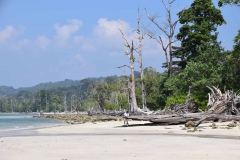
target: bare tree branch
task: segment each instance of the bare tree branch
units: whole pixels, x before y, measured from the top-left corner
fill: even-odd
[[[132,67],[128,65],[125,65],[117,67],[118,68],[127,67],[131,68]]]
[[[174,41],[173,41],[168,44],[167,44],[166,48],[167,48],[172,44],[178,41],[176,38]]]
[[[124,33],[123,29],[123,25],[122,27],[122,31],[121,29],[119,29],[122,35],[122,39],[123,38],[126,49],[126,51],[125,52],[129,59],[130,63],[130,65],[124,65],[117,68],[125,67],[129,67],[131,71],[131,81],[129,78],[128,82],[129,94],[129,99],[131,99],[132,100],[128,103],[132,104],[130,106],[130,111],[133,112],[138,111],[139,109],[137,105],[135,89],[135,84],[134,69],[134,65],[135,59],[133,53],[134,49],[133,40],[131,44],[129,44]]]
[[[164,27],[160,26],[156,19],[159,17],[156,13],[154,16],[150,16],[148,13],[146,7],[145,9],[148,19],[161,31],[168,37],[168,41],[166,45],[163,42],[163,40],[160,35],[159,38],[154,37],[154,35],[152,32],[148,31],[148,36],[152,39],[156,40],[161,46],[164,52],[165,52],[165,56],[168,70],[168,75],[170,78],[172,71],[172,65],[173,65],[172,61],[173,57],[172,52],[172,44],[176,42],[178,40],[173,40],[177,23],[179,22],[180,18],[182,18],[184,11],[183,11],[176,21],[172,23],[171,10],[171,5],[177,0],[167,0],[168,5],[164,0],[162,0],[163,5],[165,9],[167,12],[166,18],[167,22]],[[184,10],[186,8],[185,6]]]
[[[121,32],[122,36],[123,40],[124,38],[124,43],[125,47],[130,47],[130,45],[128,43],[127,39],[126,39],[124,34],[122,30],[120,29],[118,30]]]
[[[152,20],[152,24],[153,23],[163,32],[169,37],[170,36],[168,32],[165,30],[155,21],[156,17],[155,16],[151,17],[148,13],[146,9],[145,7],[145,9],[146,13],[148,17],[150,20],[151,22]]]
[[[168,4],[171,4],[175,2],[177,0],[173,0],[168,2],[170,3]]]

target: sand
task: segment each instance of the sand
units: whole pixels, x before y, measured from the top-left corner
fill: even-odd
[[[199,129],[203,132],[188,132],[185,130],[183,125],[161,126],[133,125],[136,124],[142,124],[147,122],[135,121],[130,121],[131,127],[122,127],[123,122],[106,122],[94,124],[93,123],[89,123],[48,128],[40,129],[36,130],[38,134],[29,136],[4,137],[0,138],[0,160],[81,160],[96,159],[123,160],[144,160],[159,159],[157,160],[174,159],[182,160],[191,159],[215,159],[219,160],[234,159],[240,159],[240,130],[239,126],[232,129],[213,129],[207,124],[202,124]],[[222,123],[217,125],[224,125]]]

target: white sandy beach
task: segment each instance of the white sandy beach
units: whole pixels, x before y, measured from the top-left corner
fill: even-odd
[[[0,138],[0,160],[60,160],[65,159],[70,160],[107,159],[112,160],[117,159],[132,160],[169,159],[173,160],[174,159],[182,160],[191,159],[215,159],[219,160],[234,159],[240,160],[240,130],[239,126],[232,129],[213,129],[207,124],[201,124],[199,129],[203,132],[187,132],[187,130],[183,130],[184,126],[182,125],[164,126],[144,126],[122,127],[123,122],[104,122],[95,124],[89,123],[75,125],[47,128],[36,130],[41,134],[36,136],[8,137]],[[130,124],[142,124],[147,122],[135,121],[130,121]],[[222,123],[217,125],[222,125]]]

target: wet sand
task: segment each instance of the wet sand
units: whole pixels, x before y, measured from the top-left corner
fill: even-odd
[[[60,160],[65,159],[69,160],[98,159],[125,159],[129,160],[134,159],[140,160],[147,159],[178,159],[182,160],[189,159],[236,159],[240,160],[240,130],[239,126],[235,127],[232,129],[213,129],[207,124],[202,124],[197,132],[188,132],[183,125],[161,126],[155,126],[145,125],[146,122],[136,121],[130,121],[131,126],[127,127],[123,127],[123,122],[106,122],[94,124],[90,123],[39,129],[26,136],[23,135],[11,137],[4,137],[0,138],[0,160]],[[224,125],[224,123],[220,123],[219,125]],[[225,128],[225,126],[221,126],[221,128]]]

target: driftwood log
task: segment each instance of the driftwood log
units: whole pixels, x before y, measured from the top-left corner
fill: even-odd
[[[156,111],[152,114],[156,115],[171,114],[180,114],[193,113],[197,113],[198,111],[198,107],[196,103],[195,103],[191,97],[192,96],[187,96],[186,100],[184,104],[174,105],[175,106],[170,106],[162,110]]]
[[[218,120],[225,121],[229,121],[233,120],[236,121],[240,121],[240,116],[234,115],[224,115],[214,114],[196,113],[191,113],[187,114],[183,114],[177,115],[178,114],[168,115],[158,115],[152,116],[154,115],[136,116],[130,116],[126,118],[134,120],[139,120],[150,121],[150,122],[170,125],[175,124],[184,124],[189,121],[191,121],[195,122],[195,127],[199,126],[203,121],[214,121]]]
[[[206,112],[198,112],[198,107],[191,98],[190,96],[187,96],[185,104],[177,105],[166,108],[163,110],[152,112],[146,112],[142,111],[140,112],[130,113],[130,116],[124,118],[135,120],[147,121],[155,123],[163,124],[167,125],[176,124],[182,124],[186,123],[190,121],[194,122],[196,128],[198,126],[205,121],[232,121],[230,120],[240,121],[240,95],[238,95],[232,91],[228,90],[223,93],[216,87],[212,87],[206,86],[210,89],[211,93],[208,94],[209,98],[207,105],[208,109]],[[122,116],[124,115],[125,111],[95,111],[91,110],[87,112],[89,116],[94,115]]]
[[[195,113],[198,109],[196,105],[193,101],[189,95],[187,98],[185,104],[172,107],[159,111],[153,113],[149,115],[132,115],[126,118],[134,120],[140,120],[149,121],[154,123],[167,124],[169,125],[174,124],[183,124],[189,121],[193,121],[195,123],[195,127],[199,126],[203,121],[219,121],[217,120],[225,121],[229,121],[231,120],[240,121],[240,96],[235,93],[232,91],[227,91],[223,94],[218,88],[213,86],[212,88],[207,86],[210,90],[212,92],[208,94],[209,96],[209,100],[207,106],[209,109],[208,111],[199,113]]]
[[[101,115],[116,116],[123,116],[125,112],[123,111],[97,111],[99,110],[95,111],[92,110],[87,112],[89,116],[96,115]]]
[[[208,94],[209,97],[208,104],[207,104],[210,109],[209,109],[208,113],[220,114],[229,115],[240,115],[240,96],[233,92],[234,91],[227,90],[223,95],[222,93],[219,89],[213,86],[213,88],[211,88],[207,86],[211,91],[212,92]]]

